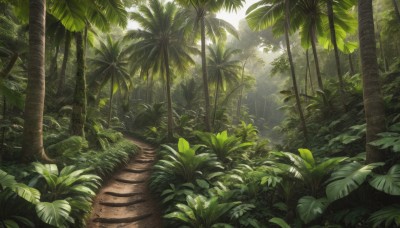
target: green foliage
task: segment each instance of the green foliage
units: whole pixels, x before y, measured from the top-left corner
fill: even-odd
[[[155,170],[152,176],[152,180],[150,186],[154,189],[162,189],[170,183],[181,183],[190,182],[194,183],[195,180],[199,178],[206,178],[208,173],[211,173],[215,170],[223,168],[214,155],[210,153],[198,153],[200,146],[190,147],[189,143],[184,139],[180,137],[178,144],[178,151],[166,145],[162,145],[166,150],[162,157],[154,167]]]
[[[59,156],[63,155],[64,156],[69,157],[69,154],[75,155],[76,153],[80,152],[84,149],[88,149],[88,143],[83,137],[77,136],[72,136],[68,138],[56,143],[49,146],[46,149],[49,153],[50,154],[54,156]]]
[[[241,142],[241,138],[239,138],[233,135],[229,136],[228,135],[227,131],[223,131],[223,132],[215,134],[210,133],[206,132],[197,132],[196,136],[197,135],[201,142],[205,144],[213,153],[215,153],[219,160],[223,162],[231,161],[236,154],[244,149],[249,147],[254,144],[251,142]]]
[[[388,227],[396,227],[400,226],[400,205],[396,204],[390,206],[388,206],[381,209],[371,214],[371,215],[368,220],[368,221],[372,223],[372,227],[383,227],[381,226]]]
[[[312,221],[322,215],[329,204],[328,200],[327,198],[323,198],[317,199],[311,196],[305,196],[301,198],[300,198],[297,206],[297,210],[302,221],[307,224],[308,223]]]
[[[36,189],[28,186],[22,183],[18,183],[15,179],[15,177],[1,170],[0,171],[0,182],[1,190],[0,195],[5,190],[9,189],[20,197],[31,203],[35,204],[39,202],[40,198],[40,192]]]
[[[341,167],[333,173],[331,177],[327,182],[329,183],[326,188],[326,193],[330,201],[336,200],[344,197],[348,195],[355,190],[361,185],[363,184],[368,176],[372,171],[375,168],[382,165],[382,163],[376,163],[365,165],[363,165],[357,162],[352,162]]]
[[[73,223],[73,219],[69,216],[71,211],[71,207],[67,201],[65,200],[57,200],[50,203],[51,202],[41,202],[36,205],[36,211],[38,216],[41,220],[47,224],[49,224],[56,227],[69,227],[68,222],[69,222]]]
[[[390,132],[385,132],[378,134],[381,138],[370,143],[371,145],[376,146],[382,149],[384,149],[391,148],[393,152],[400,152],[400,123],[398,123],[393,125],[389,128]]]
[[[259,132],[256,127],[252,124],[247,124],[243,121],[240,122],[242,123],[238,126],[240,127],[235,128],[235,135],[240,138],[241,138],[241,142],[245,142],[254,141],[258,138],[258,134]]]
[[[388,194],[393,195],[400,195],[400,164],[399,164],[392,166],[387,173],[388,174],[382,175],[372,173],[372,177],[369,181],[369,184],[374,188],[380,191],[382,191]]]
[[[184,223],[190,226],[195,228],[206,227],[233,227],[226,223],[222,223],[223,216],[228,213],[231,209],[241,202],[219,203],[217,197],[213,197],[209,199],[204,196],[200,195],[193,197],[189,195],[186,199],[187,204],[177,204],[176,206],[178,210],[169,214],[163,216],[168,219],[174,219],[179,220]]]
[[[276,225],[277,225],[281,228],[290,228],[290,225],[287,224],[285,220],[284,222],[284,220],[280,218],[275,217],[271,219],[268,221]]]

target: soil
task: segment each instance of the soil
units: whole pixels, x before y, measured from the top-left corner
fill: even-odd
[[[152,195],[148,186],[149,177],[151,173],[151,169],[155,161],[155,147],[135,139],[129,138],[134,143],[140,147],[140,153],[133,158],[127,166],[123,167],[114,174],[102,187],[94,200],[92,213],[88,222],[87,227],[91,228],[102,227],[108,227],[112,228],[116,227],[139,228],[162,228],[162,214],[156,197]]]

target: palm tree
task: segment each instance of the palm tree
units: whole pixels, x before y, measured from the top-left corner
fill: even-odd
[[[172,139],[173,135],[173,116],[171,90],[172,81],[171,76],[172,71],[170,66],[174,67],[179,71],[184,71],[188,64],[195,64],[190,55],[198,51],[188,42],[188,30],[185,29],[186,21],[182,10],[180,10],[171,2],[164,4],[156,0],[151,0],[148,6],[144,5],[140,6],[138,12],[131,13],[131,18],[138,22],[141,28],[136,30],[129,31],[126,38],[134,40],[128,49],[132,51],[132,56],[136,59],[140,59],[146,69],[152,69],[153,74],[158,72],[166,78],[166,89],[168,120],[168,139]]]
[[[106,83],[110,83],[109,105],[109,109],[107,122],[109,127],[110,124],[112,109],[113,94],[115,93],[118,88],[128,90],[130,82],[130,76],[128,72],[128,63],[126,54],[123,50],[123,44],[119,41],[114,42],[111,37],[107,37],[107,43],[100,41],[100,48],[95,49],[96,55],[99,57],[90,59],[90,61],[93,65],[94,69],[92,73],[94,81],[99,82],[101,89]]]
[[[377,134],[385,131],[386,121],[385,122],[384,103],[380,90],[380,82],[378,68],[376,49],[376,45],[374,27],[372,0],[363,0],[358,2],[358,14],[359,30],[360,54],[362,70],[363,93],[364,107],[367,125],[366,136],[366,164],[385,160],[384,152],[373,146],[370,143],[378,138]]]
[[[218,24],[211,23],[214,21],[207,20],[208,15],[212,15],[222,9],[225,9],[229,11],[235,10],[241,7],[244,0],[229,1],[223,0],[211,0],[207,1],[201,0],[178,0],[177,2],[186,7],[190,7],[194,9],[195,16],[194,27],[195,32],[197,32],[200,26],[201,46],[202,74],[203,80],[203,86],[205,102],[205,125],[207,131],[211,131],[210,112],[209,90],[208,85],[208,81],[206,57],[206,32],[210,35],[214,34],[219,31],[218,27],[215,27],[215,25],[221,26],[224,25],[226,30],[231,33],[234,33],[234,29],[226,22],[222,20],[218,20]]]
[[[214,101],[213,127],[215,124],[217,109],[217,105],[219,94],[220,87],[225,92],[227,88],[227,84],[232,85],[239,81],[238,75],[241,68],[238,60],[233,60],[234,55],[239,53],[241,50],[226,48],[223,43],[218,41],[216,44],[208,47],[209,52],[208,61],[208,75],[210,75],[210,81],[214,83],[216,86]]]
[[[28,82],[26,92],[26,98],[24,116],[24,126],[22,150],[24,161],[31,161],[35,155],[38,155],[42,160],[49,161],[45,153],[43,145],[43,116],[45,92],[45,26],[46,4],[46,0],[39,0],[35,1],[29,1],[29,43],[28,66]]]
[[[293,19],[289,16],[291,15],[290,0],[285,0],[282,5],[282,2],[278,0],[271,0],[267,3],[264,1],[257,2],[248,9],[246,19],[248,22],[250,27],[255,30],[261,30],[273,25],[277,26],[280,20],[284,19],[284,29],[287,52],[288,55],[291,73],[291,77],[296,100],[296,104],[299,114],[303,131],[304,137],[307,142],[308,136],[307,129],[303,112],[300,99],[295,72],[295,69],[291,52],[289,33],[291,30],[291,22]],[[280,14],[277,17],[275,13],[279,13],[283,12],[284,14]]]

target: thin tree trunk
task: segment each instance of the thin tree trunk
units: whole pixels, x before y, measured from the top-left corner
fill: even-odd
[[[19,56],[18,53],[15,52],[11,57],[10,61],[9,62],[0,73],[0,79],[6,79],[11,71],[15,64],[18,59]]]
[[[54,57],[53,57],[51,62],[49,72],[50,70],[50,76],[47,78],[52,79],[54,78],[57,79],[57,71],[58,69],[57,62],[59,51],[59,45],[57,45],[55,49],[56,50],[55,53]]]
[[[112,75],[111,79],[110,90],[109,105],[109,109],[107,123],[107,127],[110,127],[111,118],[112,112],[112,108],[113,92],[114,78]],[[117,99],[118,101],[118,98]]]
[[[210,114],[210,105],[209,96],[208,77],[207,73],[206,54],[206,45],[205,41],[206,37],[205,30],[205,11],[201,9],[201,15],[200,19],[201,25],[201,52],[202,68],[203,84],[205,103],[205,120],[204,118],[206,130],[210,132],[211,131]]]
[[[354,67],[352,59],[352,55],[350,54],[348,54],[349,65],[350,69],[350,74],[353,75],[355,74]]]
[[[317,51],[316,46],[316,34],[315,29],[316,28],[312,27],[311,32],[311,41],[313,54],[317,77],[318,82],[318,86],[321,91],[324,91],[324,89],[321,75],[319,63]]]
[[[386,123],[384,109],[384,102],[381,94],[379,73],[377,60],[373,13],[372,4],[372,0],[363,0],[358,2],[358,12],[360,53],[363,81],[362,79],[363,87],[363,92],[364,108],[366,119],[366,164],[370,163],[384,161],[386,157],[384,153],[369,143],[379,138],[376,135],[386,130]]]
[[[248,58],[247,58],[243,64],[242,66],[241,79],[241,85],[240,92],[237,105],[237,123],[241,122],[240,121],[241,115],[241,109],[243,93],[243,86],[244,78],[245,66],[247,62]]]
[[[306,103],[308,100],[308,96],[307,98],[308,94],[308,72],[309,70],[307,66],[306,65],[305,80],[305,84],[304,88],[305,90],[305,95],[306,95],[305,99]],[[306,54],[307,57],[305,58],[308,59],[308,49],[307,49],[305,54]]]
[[[76,43],[77,65],[76,82],[73,100],[73,107],[71,119],[71,131],[72,135],[76,135],[84,137],[85,136],[84,127],[86,119],[86,108],[87,102],[85,70],[85,52],[83,36],[82,32],[77,32],[75,35]]]
[[[296,105],[299,112],[302,128],[304,136],[306,143],[308,140],[308,134],[304,116],[300,101],[296,78],[295,71],[294,63],[292,57],[290,44],[289,35],[290,22],[289,15],[289,0],[285,0],[285,8],[286,6],[285,13],[285,38],[288,56],[291,71],[291,75],[296,101]]]
[[[314,87],[312,77],[309,58],[309,52],[307,48],[306,53],[306,57],[307,65],[308,73],[310,80],[310,84],[312,95],[314,95],[315,91],[314,92]]]
[[[22,144],[22,159],[27,162],[33,161],[35,155],[39,156],[41,160],[48,162],[52,161],[46,156],[43,146],[43,119],[45,90],[45,27],[46,5],[46,0],[38,0],[34,1],[29,1],[29,43],[28,66],[28,80],[26,92],[26,96],[24,116],[24,128]]]
[[[392,1],[394,8],[395,13],[397,18],[400,24],[400,14],[398,6],[397,0],[392,0]]]
[[[170,69],[169,66],[169,54],[167,49],[165,47],[163,51],[164,53],[164,64],[166,75],[166,86],[167,106],[168,117],[167,124],[167,135],[168,141],[171,141],[173,138],[173,113],[172,106],[171,87]]]
[[[215,123],[217,112],[217,104],[219,91],[220,77],[218,77],[217,85],[215,93],[214,109],[213,122],[212,123],[214,130],[215,128]]]
[[[341,99],[342,104],[344,108],[344,110],[347,110],[344,93],[344,85],[343,80],[340,63],[338,47],[337,48],[336,34],[334,20],[334,15],[333,8],[332,3],[333,5],[333,0],[328,0],[327,3],[328,17],[331,36],[331,41],[333,45],[334,49],[335,58],[337,74],[338,79],[339,83],[339,91]]]
[[[0,148],[0,163],[2,160],[2,156],[4,152],[5,133],[6,128],[4,126],[2,129],[1,143]],[[2,120],[4,121],[6,119],[6,115],[7,107],[6,97],[3,95],[3,107]]]
[[[61,95],[63,92],[65,83],[66,73],[66,69],[68,61],[69,55],[70,46],[71,42],[71,34],[70,32],[66,32],[66,34],[64,46],[64,52],[62,65],[59,78],[58,85],[57,95]]]

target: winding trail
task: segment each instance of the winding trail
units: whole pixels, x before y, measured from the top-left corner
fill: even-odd
[[[140,147],[140,153],[133,158],[129,163],[114,174],[102,187],[94,200],[93,210],[87,225],[88,228],[103,227],[151,228],[162,228],[162,215],[157,201],[148,188],[148,182],[151,170],[155,160],[155,148],[148,144],[132,138],[127,138]]]

